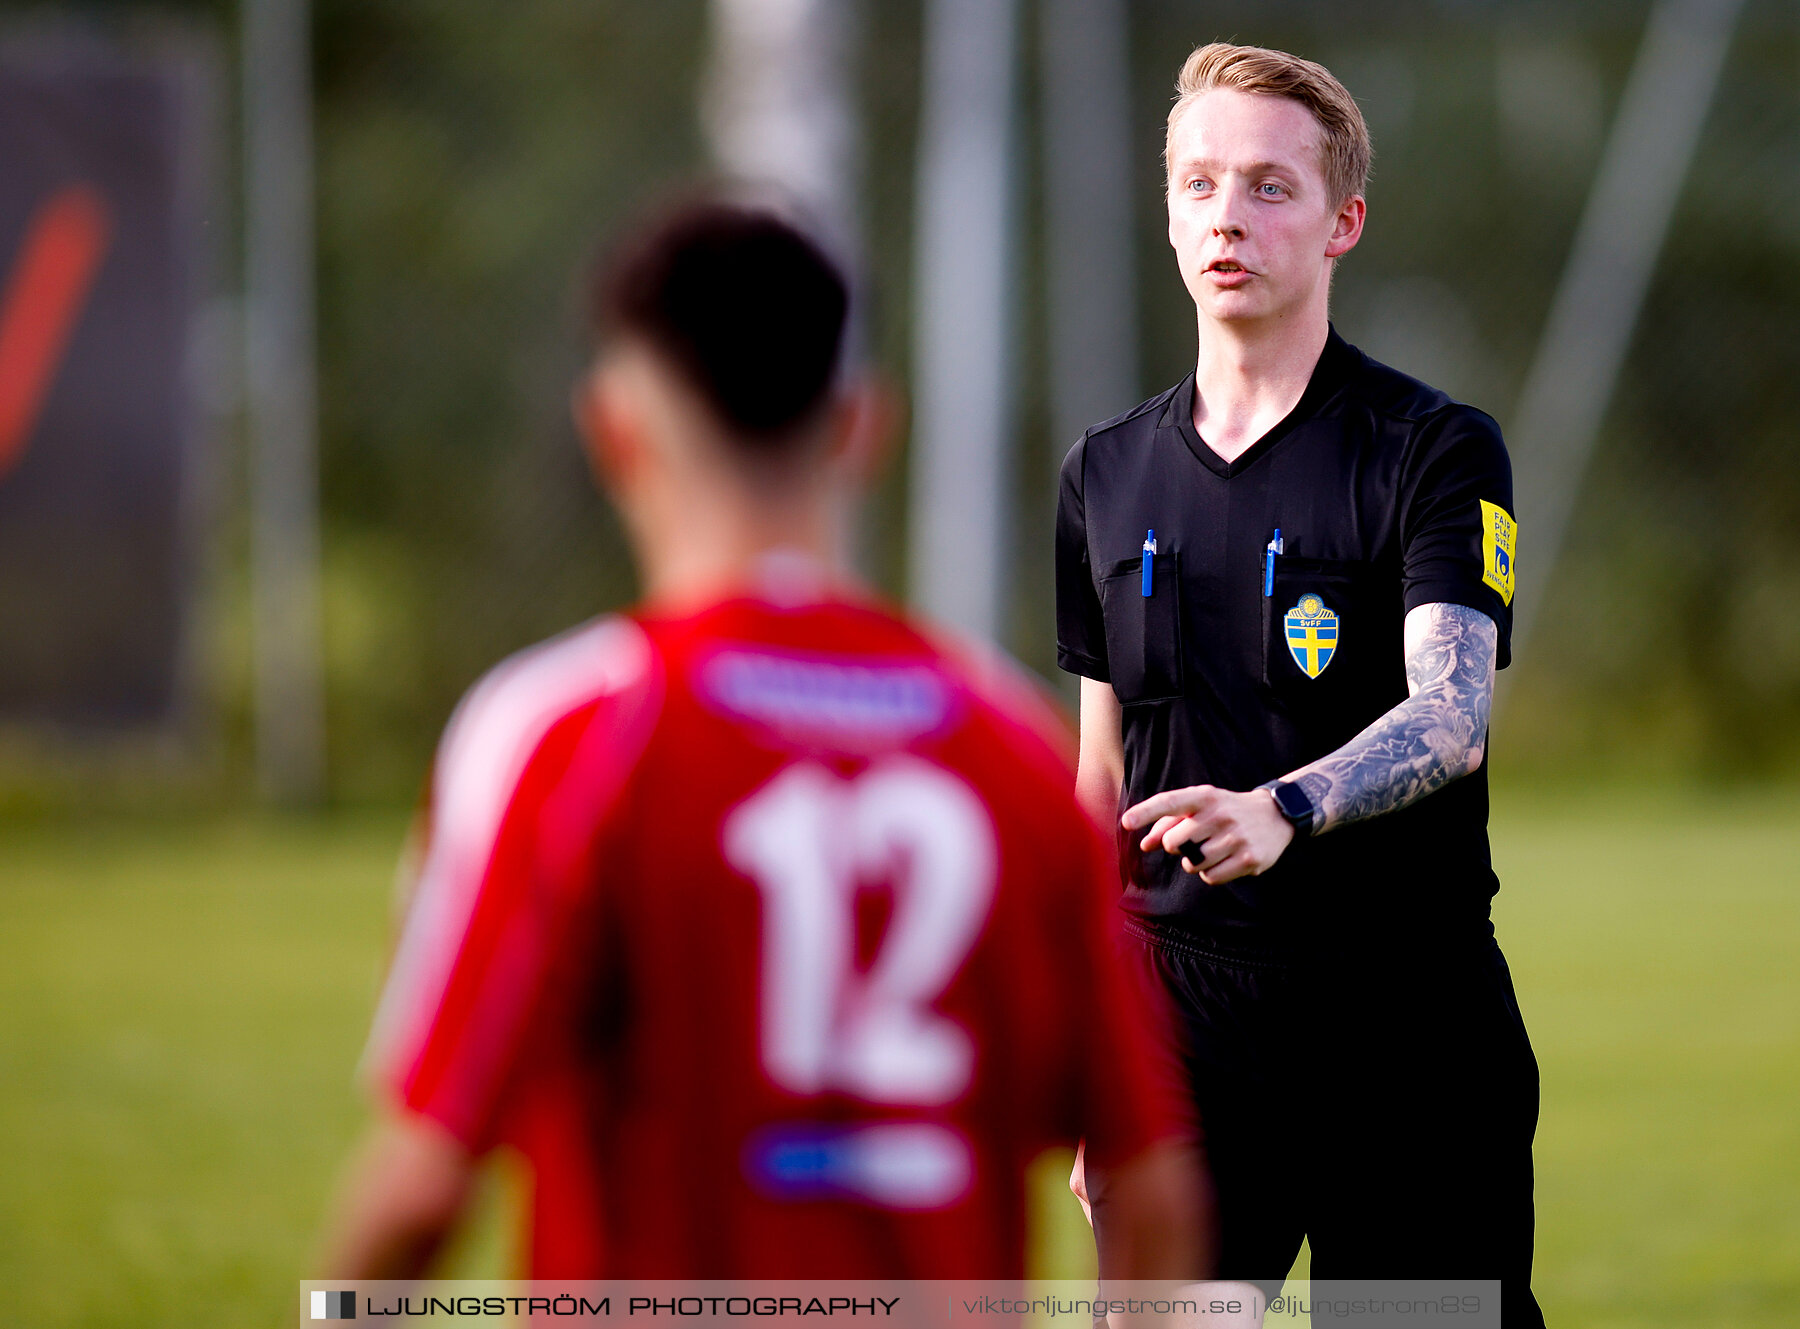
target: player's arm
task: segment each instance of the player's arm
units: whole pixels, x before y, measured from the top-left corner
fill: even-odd
[[[1124,754],[1122,736],[1122,708],[1111,684],[1086,677],[1080,677],[1079,741],[1075,797],[1099,827],[1110,828],[1116,815],[1124,774]]]
[[[1202,1230],[1199,1197],[1207,1193],[1194,1146],[1165,1140],[1107,1173],[1108,1235],[1105,1265],[1099,1272],[1104,1279],[1190,1281],[1211,1275],[1211,1242]]]
[[[1304,789],[1315,809],[1314,834],[1403,808],[1479,767],[1484,754],[1496,669],[1499,630],[1488,615],[1462,605],[1438,602],[1417,606],[1404,621],[1404,650],[1409,696],[1339,749],[1283,777]],[[1140,847],[1179,854],[1183,845],[1203,842],[1207,852],[1197,868],[1184,861],[1182,867],[1214,885],[1267,870],[1292,841],[1294,830],[1264,789],[1240,792],[1197,786],[1160,793],[1128,809],[1122,822],[1128,831],[1146,830]]]
[[[320,1255],[315,1264],[320,1277],[332,1279],[400,1279],[420,1276],[457,1222],[468,1195],[476,1161],[460,1141],[428,1117],[404,1111],[389,1111],[372,1129],[352,1163],[329,1219]]]
[[[457,708],[434,765],[427,832],[416,849],[409,905],[362,1063],[361,1076],[375,1093],[381,1115],[355,1156],[330,1216],[318,1267],[331,1277],[388,1278],[420,1273],[463,1209],[476,1158],[504,1135],[503,1110],[518,1077],[532,1073],[526,1055],[552,972],[562,959],[578,883],[592,880],[587,854],[591,824],[573,819],[558,833],[544,809],[565,791],[593,788],[597,769],[617,770],[635,761],[650,722],[654,659],[637,628],[610,618],[511,658],[484,677]]]

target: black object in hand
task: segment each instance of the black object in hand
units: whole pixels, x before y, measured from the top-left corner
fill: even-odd
[[[1185,843],[1180,850],[1181,856],[1196,869],[1200,868],[1204,860],[1206,853],[1204,841]]]

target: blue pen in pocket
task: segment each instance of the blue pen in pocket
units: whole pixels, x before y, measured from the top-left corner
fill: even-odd
[[[1276,559],[1284,552],[1284,544],[1280,528],[1275,528],[1272,538],[1266,547],[1263,570],[1263,594],[1265,598],[1272,596],[1274,580]]]
[[[1154,530],[1149,528],[1142,549],[1141,589],[1143,597],[1151,597],[1153,593],[1153,579],[1154,557],[1157,551],[1157,547]]]

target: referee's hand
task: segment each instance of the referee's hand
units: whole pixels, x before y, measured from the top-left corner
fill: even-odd
[[[1138,844],[1145,853],[1158,848],[1181,857],[1184,846],[1203,844],[1204,856],[1198,865],[1182,857],[1182,870],[1198,874],[1204,882],[1215,885],[1258,874],[1272,866],[1294,837],[1294,830],[1265,789],[1234,793],[1207,784],[1162,792],[1127,809],[1120,820],[1127,831],[1148,829]]]

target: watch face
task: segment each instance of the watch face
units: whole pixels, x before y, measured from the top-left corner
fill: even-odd
[[[1282,783],[1273,787],[1274,797],[1282,813],[1301,830],[1309,830],[1313,817],[1313,811],[1309,798],[1296,784]]]

